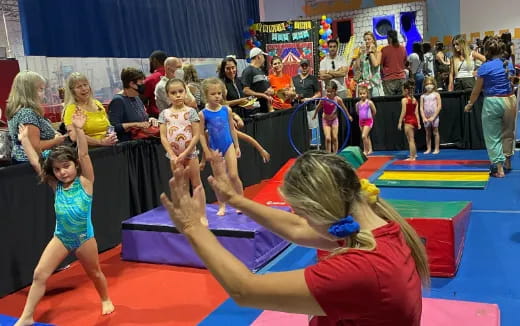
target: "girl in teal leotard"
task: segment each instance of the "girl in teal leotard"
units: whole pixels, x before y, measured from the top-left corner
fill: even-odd
[[[44,294],[47,279],[70,252],[74,252],[89,277],[93,282],[100,297],[103,315],[111,313],[114,307],[108,295],[106,278],[100,268],[97,244],[94,236],[91,218],[91,211],[94,176],[94,172],[88,152],[88,147],[85,135],[82,128],[87,118],[80,110],[73,115],[72,126],[77,136],[77,151],[67,146],[60,146],[52,150],[46,159],[40,163],[40,156],[33,147],[29,139],[29,128],[20,124],[18,137],[31,164],[44,182],[48,183],[55,192],[56,227],[54,235],[46,247],[34,272],[33,282],[22,314],[16,326],[33,324],[33,316],[36,306]]]

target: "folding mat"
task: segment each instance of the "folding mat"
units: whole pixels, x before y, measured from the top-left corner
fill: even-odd
[[[421,326],[460,326],[464,325],[479,326],[500,326],[500,311],[498,305],[492,304],[462,301],[437,299],[423,298],[423,309],[421,321]],[[309,324],[309,315],[293,314],[271,311],[264,311],[252,324],[252,326],[305,326]]]
[[[423,160],[419,161],[395,161],[384,170],[389,171],[468,171],[476,171],[485,172],[489,171],[490,162],[483,160]]]
[[[171,221],[165,208],[161,206],[122,222],[122,259],[126,260],[204,268],[203,263],[193,251],[185,236],[181,235]],[[233,209],[228,208],[226,216],[217,216],[218,205],[208,204],[206,210],[210,229],[217,237],[221,244],[246,265],[250,270],[257,270],[288,246],[288,242],[274,234],[242,214],[236,214]],[[288,208],[280,207],[280,209],[288,210]]]
[[[472,203],[467,201],[426,202],[422,201],[400,200],[387,200],[407,221],[416,231],[424,242],[428,256],[431,275],[437,277],[453,277],[456,273],[462,256],[466,234],[469,223]]]
[[[373,183],[379,186],[394,187],[444,188],[467,188],[484,189],[486,186],[489,179],[489,173],[486,171],[441,171],[386,171]]]

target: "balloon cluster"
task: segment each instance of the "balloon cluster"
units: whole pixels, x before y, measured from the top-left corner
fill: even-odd
[[[320,23],[321,25],[319,32],[320,37],[319,42],[319,53],[320,57],[322,57],[328,54],[329,49],[328,48],[327,41],[331,39],[332,37],[332,31],[331,26],[332,22],[332,18],[328,17],[324,14]]]
[[[243,35],[245,43],[244,46],[246,50],[250,50],[255,47],[259,47],[263,44],[257,39],[256,34],[256,26],[253,19],[249,18],[247,22],[248,27],[246,33],[245,31]]]

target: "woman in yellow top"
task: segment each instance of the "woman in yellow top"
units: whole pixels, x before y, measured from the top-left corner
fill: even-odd
[[[92,90],[86,76],[78,72],[74,72],[67,79],[65,87],[65,93],[63,121],[69,133],[71,140],[75,142],[75,138],[74,130],[71,126],[72,122],[72,117],[77,108],[84,112],[87,118],[84,128],[85,135],[90,146],[109,146],[114,145],[117,141],[117,137],[114,131],[109,132],[110,123],[106,112],[103,106],[100,102],[93,98]]]

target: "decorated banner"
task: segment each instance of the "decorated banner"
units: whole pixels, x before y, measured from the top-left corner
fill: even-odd
[[[300,61],[303,59],[307,59],[310,63],[310,67],[314,67],[313,44],[312,42],[300,42],[296,43],[270,44],[266,44],[266,51],[270,57],[274,56],[278,56],[282,59],[283,67],[283,73],[288,75],[293,76],[297,75],[300,67]],[[270,67],[270,60],[268,64]]]

